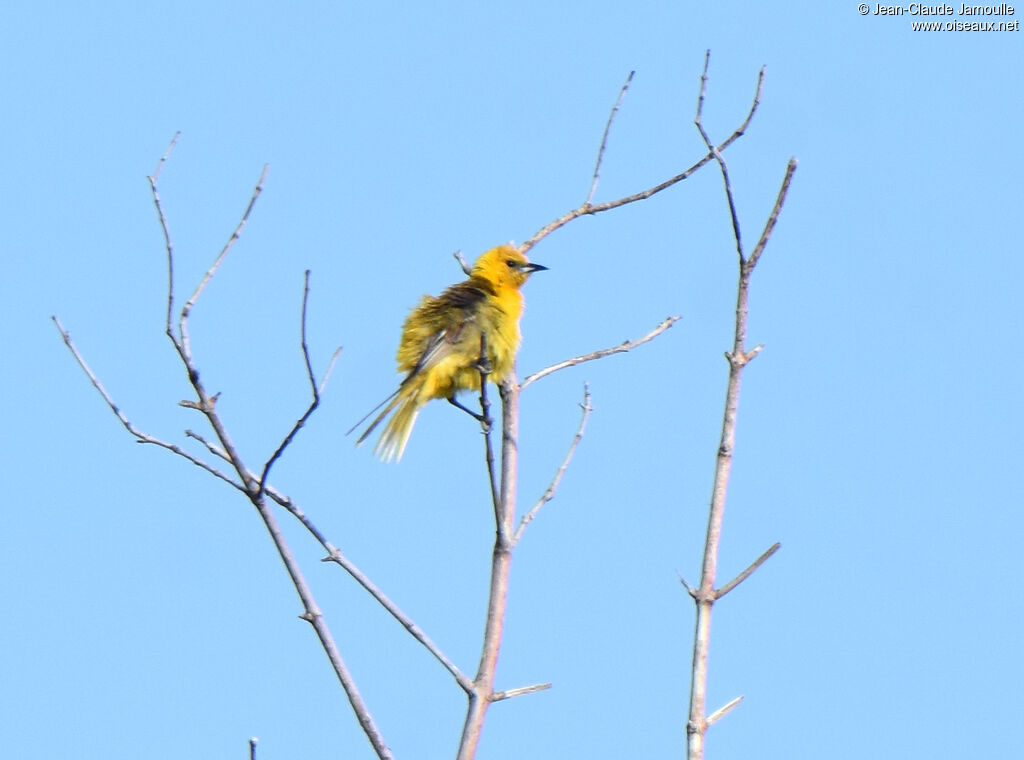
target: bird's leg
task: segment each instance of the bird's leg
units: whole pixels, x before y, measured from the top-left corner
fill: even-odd
[[[475,367],[480,374],[480,392],[481,414],[477,414],[455,402],[453,397],[452,401],[476,418],[481,425],[482,430],[485,436],[490,433],[492,421],[489,414],[490,405],[486,393],[487,381],[493,370],[491,362],[487,353],[487,346],[486,333],[481,329],[480,338],[480,352]]]
[[[489,425],[490,421],[483,415],[475,412],[462,404],[453,396],[447,399],[449,403],[465,412],[481,423]]]

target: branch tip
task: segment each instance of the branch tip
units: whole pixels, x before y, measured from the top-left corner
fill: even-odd
[[[580,208],[589,209],[598,186],[600,171],[603,160],[612,123],[622,103],[635,74],[635,70],[629,72],[625,82],[622,86],[617,99],[608,117],[602,137],[593,173],[591,186],[585,201]]]

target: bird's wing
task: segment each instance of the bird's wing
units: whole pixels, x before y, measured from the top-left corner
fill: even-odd
[[[478,284],[472,279],[450,287],[439,296],[437,305],[438,313],[445,315],[441,321],[443,326],[429,337],[415,365],[403,380],[402,385],[406,384],[420,373],[428,370],[448,357],[458,346],[477,321],[476,317],[477,307],[492,291],[488,283]]]

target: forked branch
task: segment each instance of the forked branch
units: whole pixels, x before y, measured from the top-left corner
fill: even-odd
[[[714,151],[710,151],[688,168],[672,177],[645,190],[615,200],[597,204],[591,203],[593,192],[588,193],[587,201],[545,225],[520,246],[524,254],[541,240],[559,228],[582,216],[596,214],[649,198],[686,179],[715,158]],[[760,103],[764,74],[763,67],[758,76],[754,97],[750,108],[743,122],[735,129],[731,135],[713,150],[723,151],[744,134]],[[598,154],[598,158],[592,190],[596,188],[596,182],[607,139],[603,139]],[[631,74],[609,116],[609,125],[617,110],[627,87],[632,78]]]
[[[330,542],[292,498],[283,494],[268,483],[263,490],[269,498],[292,514],[315,540],[326,550],[327,556],[321,561],[334,563],[344,570],[371,595],[374,599],[445,667],[463,690],[469,692],[472,687],[472,683],[417,624],[339,549]],[[227,460],[226,453],[216,445],[193,431],[187,430],[185,435],[198,441],[217,457]],[[255,479],[257,474],[250,472],[249,477]]]
[[[581,437],[590,408],[588,395],[584,403],[584,412],[579,429],[567,455],[548,490],[525,516],[514,534],[512,528],[515,512],[515,485],[517,477],[518,394],[530,384],[554,372],[579,364],[630,350],[657,337],[677,321],[679,317],[669,317],[644,337],[610,348],[575,357],[543,369],[529,376],[519,385],[511,374],[501,384],[502,410],[501,483],[495,503],[496,534],[492,560],[491,587],[481,660],[470,699],[458,754],[459,760],[474,758],[487,707],[499,697],[493,690],[494,673],[502,631],[512,548],[536,513],[553,495]],[[631,73],[622,88],[608,118],[597,156],[589,191],[583,204],[547,224],[519,247],[525,253],[549,234],[581,216],[603,212],[651,197],[692,175],[743,134],[759,105],[763,74],[762,70],[750,110],[740,126],[720,145],[683,172],[655,186],[626,197],[600,204],[593,204],[612,123],[633,78]],[[493,463],[485,429],[488,449],[487,461],[493,490]],[[455,256],[465,271],[468,266],[457,252]],[[481,394],[481,404],[486,404],[486,391]]]
[[[238,477],[237,481],[177,446],[152,437],[136,428],[108,394],[71,341],[70,336],[55,317],[54,322],[69,350],[101,396],[128,432],[141,442],[156,444],[183,457],[244,492],[259,514],[291,579],[303,606],[302,618],[311,624],[348,698],[359,723],[378,757],[384,759],[392,755],[365,704],[338,649],[308,586],[266,500],[266,478],[273,463],[282,453],[319,401],[319,389],[314,380],[305,339],[305,296],[303,308],[303,349],[314,398],[312,409],[302,417],[275,453],[267,461],[260,478],[256,478],[243,462],[215,408],[216,394],[210,395],[200,381],[200,374],[189,347],[187,325],[189,313],[222,261],[239,237],[262,189],[266,167],[235,230],[183,309],[176,336],[169,321],[174,299],[174,267],[173,244],[157,185],[158,176],[177,139],[176,135],[149,181],[164,237],[168,263],[168,308],[165,329],[177,352],[197,398],[183,405],[201,412],[214,430],[221,458],[228,462]]]
[[[312,395],[311,403],[265,464],[258,482],[261,492],[265,487],[270,469],[281,456],[285,450],[318,407],[320,403],[322,391],[325,387],[341,351],[341,347],[337,348],[331,357],[327,370],[318,386],[314,373],[308,347],[306,328],[309,291],[310,270],[306,269],[304,276],[304,284],[301,314],[301,346],[309,383]]]
[[[722,428],[717,455],[699,587],[695,588],[682,581],[695,602],[696,616],[692,660],[691,692],[687,728],[687,760],[703,760],[705,738],[708,727],[738,705],[740,697],[708,716],[706,712],[707,674],[712,606],[717,599],[726,594],[763,564],[780,546],[775,544],[735,579],[717,591],[714,587],[725,506],[735,440],[738,406],[742,371],[760,350],[760,346],[750,351],[745,350],[748,312],[748,295],[751,275],[773,229],[784,202],[796,165],[795,158],[789,161],[780,191],[755,251],[749,259],[745,257],[737,212],[727,165],[719,149],[714,146],[703,125],[703,108],[709,58],[706,54],[695,118],[695,124],[712,156],[720,167],[739,261],[733,347],[726,354],[729,364],[729,371]]]

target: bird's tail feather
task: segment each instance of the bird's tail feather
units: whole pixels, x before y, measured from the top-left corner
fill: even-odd
[[[345,433],[346,436],[351,434],[354,430],[364,423],[368,418],[383,406],[394,399],[398,395],[401,390],[401,386],[384,399],[372,409],[368,412]],[[382,414],[378,416],[365,432],[358,440],[356,445],[359,445],[393,407],[395,403],[391,403],[388,407]]]
[[[402,456],[422,404],[418,398],[419,394],[414,392],[410,394],[403,394],[396,398],[388,407],[383,414],[394,408],[394,413],[387,422],[379,440],[375,447],[374,451],[383,461],[399,461]]]

